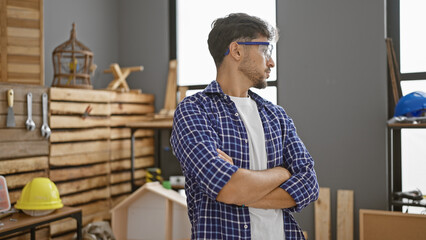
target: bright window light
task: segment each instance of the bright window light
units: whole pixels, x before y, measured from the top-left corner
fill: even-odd
[[[401,73],[422,72],[426,72],[426,43],[425,45],[426,33],[425,29],[426,23],[426,0],[405,0],[400,2],[400,49]]]
[[[207,41],[212,22],[216,19],[234,13],[242,12],[259,17],[275,27],[276,25],[276,0],[265,0],[260,2],[252,0],[219,0],[211,1],[189,0],[176,0],[177,18],[177,56],[178,64],[177,73],[178,85],[182,86],[195,85],[206,85],[216,79],[216,68],[213,59],[209,53]],[[273,68],[269,80],[277,80],[276,68]],[[276,46],[274,46],[273,58],[276,63]]]

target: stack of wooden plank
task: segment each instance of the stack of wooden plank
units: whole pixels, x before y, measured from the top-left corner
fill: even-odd
[[[131,149],[130,142],[131,130],[125,127],[126,123],[146,120],[147,116],[154,114],[154,96],[150,94],[143,94],[130,92],[125,93],[111,92],[111,138],[111,179],[110,177],[112,204],[114,206],[131,193],[131,164],[130,157]],[[154,165],[154,142],[153,138],[154,130],[140,130],[135,133],[135,180],[138,185],[142,185],[146,173],[145,169]]]
[[[47,89],[42,87],[21,85],[17,84],[0,84],[0,175],[5,176],[8,186],[12,207],[19,198],[22,188],[35,177],[48,177],[48,165],[49,141],[41,136],[40,128],[42,123],[42,114],[41,97],[42,93],[47,92]],[[9,89],[14,89],[14,101],[13,108],[15,123],[16,127],[8,128],[6,127],[8,108],[7,98],[6,94]],[[25,123],[27,119],[27,94],[31,92],[33,101],[32,106],[32,118],[36,125],[35,130],[31,131],[27,130]],[[41,236],[46,235],[47,229],[41,230]],[[42,237],[39,239],[46,239]]]
[[[109,91],[63,88],[53,88],[31,87],[26,85],[0,84],[0,174],[6,177],[12,203],[16,202],[24,185],[35,177],[49,177],[57,186],[64,205],[83,208],[83,225],[99,219],[106,220],[110,218],[109,210],[131,193],[131,160],[130,142],[131,130],[125,127],[127,123],[145,120],[152,117],[154,110],[154,96],[150,94],[132,93],[121,93]],[[140,130],[136,132],[135,151],[135,177],[137,185],[143,185],[146,172],[145,168],[154,166],[154,130]],[[71,219],[66,219],[51,224],[47,235],[55,239],[69,239],[73,234],[77,224]],[[41,97],[42,93],[47,93],[49,100],[49,125],[52,131],[49,139],[42,137],[40,131],[42,120],[42,112]],[[6,91],[13,88],[15,92],[14,112],[16,124],[16,128],[6,128],[6,122],[8,110]],[[33,118],[36,124],[36,131],[28,131],[25,127],[25,122],[27,118],[26,95],[29,91],[33,94]]]
[[[109,182],[108,182],[110,171],[109,163],[110,157],[110,107],[109,103],[110,93],[105,91],[57,88],[50,88],[50,122],[52,130],[49,163],[50,169],[49,178],[56,183],[64,205],[81,207],[83,211],[83,225],[95,219],[102,218],[108,219],[110,205],[109,201],[110,195]],[[51,235],[54,236],[75,229],[76,224],[74,220],[65,220],[51,224]]]

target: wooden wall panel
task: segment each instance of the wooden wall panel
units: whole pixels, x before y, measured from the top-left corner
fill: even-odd
[[[36,86],[31,86],[19,84],[12,84],[0,82],[0,175],[5,176],[12,205],[18,200],[22,188],[35,177],[48,177],[48,170],[49,140],[41,136],[40,128],[42,123],[41,94],[47,92],[47,88]],[[10,89],[14,89],[14,104],[13,108],[15,123],[15,127],[6,127],[8,109],[6,92]],[[33,113],[32,117],[36,125],[36,129],[32,131],[27,130],[25,124],[27,117],[27,94],[31,92],[33,96]]]
[[[0,63],[0,82],[19,83],[31,84],[44,86],[44,48],[43,37],[44,33],[43,28],[43,0],[28,1],[8,0],[1,0],[0,15],[1,19],[0,30],[0,50],[1,54]]]

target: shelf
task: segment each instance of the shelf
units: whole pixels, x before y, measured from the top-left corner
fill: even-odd
[[[394,123],[392,124],[388,124],[388,127],[392,129],[396,129],[409,128],[426,128],[426,123],[420,123],[416,124],[410,123]]]

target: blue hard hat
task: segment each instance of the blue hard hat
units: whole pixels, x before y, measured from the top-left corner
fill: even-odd
[[[395,108],[395,112],[394,116],[399,116],[418,117],[422,116],[423,112],[425,112],[426,108],[426,93],[421,91],[415,91],[404,96],[399,100]]]

